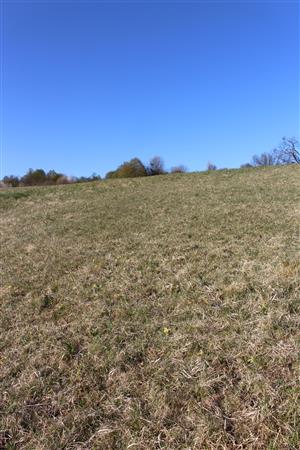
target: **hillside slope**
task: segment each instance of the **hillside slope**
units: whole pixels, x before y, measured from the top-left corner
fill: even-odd
[[[299,167],[287,166],[269,168],[172,175],[140,179],[112,180],[69,186],[1,190],[0,195],[1,226],[0,347],[0,447],[10,449],[214,449],[300,449],[299,390],[299,325]]]

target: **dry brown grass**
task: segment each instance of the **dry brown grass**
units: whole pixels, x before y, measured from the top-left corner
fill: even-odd
[[[299,311],[299,168],[291,166],[260,169],[222,171],[198,174],[181,174],[130,180],[111,180],[79,185],[1,191],[1,285],[0,448],[37,450],[78,449],[242,449],[295,450],[300,448],[299,394]]]

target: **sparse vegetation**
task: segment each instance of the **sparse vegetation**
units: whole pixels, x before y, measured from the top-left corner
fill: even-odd
[[[299,166],[291,165],[164,176],[129,179],[114,179],[91,183],[9,190],[3,189],[0,194],[1,222],[0,259],[1,263],[0,368],[0,447],[7,449],[46,450],[69,449],[207,449],[296,450],[300,448],[299,387],[300,292],[299,287]]]

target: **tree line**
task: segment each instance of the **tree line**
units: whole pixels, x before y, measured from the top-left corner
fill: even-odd
[[[5,176],[2,181],[2,186],[5,187],[37,186],[50,185],[56,185],[74,183],[80,183],[84,182],[100,180],[101,179],[100,175],[93,174],[89,177],[69,177],[64,174],[57,172],[53,170],[46,172],[42,169],[29,169],[24,176],[20,177],[13,175]]]
[[[139,158],[134,158],[121,164],[116,170],[108,172],[105,177],[106,179],[117,178],[124,178],[141,177],[159,175],[163,175],[168,173],[183,173],[187,171],[186,167],[182,165],[176,166],[171,168],[170,172],[166,170],[163,159],[159,156],[155,156],[150,160],[148,165],[144,165]]]
[[[0,187],[36,186],[49,185],[54,185],[85,182],[101,180],[101,177],[95,173],[88,177],[69,177],[64,174],[51,170],[46,172],[42,169],[29,169],[25,175],[21,177],[12,175],[3,177]],[[180,165],[173,167],[167,172],[163,160],[160,156],[154,156],[146,166],[139,158],[134,158],[123,163],[114,170],[107,173],[105,177],[107,179],[143,177],[149,176],[162,175],[169,173],[184,173],[188,171],[184,165]],[[289,164],[300,164],[300,155],[299,142],[294,138],[283,137],[278,147],[269,152],[264,152],[259,155],[254,155],[249,163],[242,164],[240,168],[248,168],[262,166],[267,166]],[[207,168],[208,171],[217,170],[217,166],[209,161]]]
[[[24,176],[20,177],[13,175],[5,176],[2,181],[0,187],[13,187],[32,186],[55,185],[87,182],[101,180],[101,176],[94,173],[89,177],[69,177],[64,174],[51,170],[46,172],[42,169],[29,169]],[[159,175],[170,173],[183,173],[188,170],[182,165],[176,166],[171,168],[170,172],[167,171],[162,158],[158,156],[154,156],[150,161],[148,165],[144,165],[139,158],[134,158],[122,164],[113,171],[108,172],[105,177],[106,179],[117,178],[128,178],[148,176]]]

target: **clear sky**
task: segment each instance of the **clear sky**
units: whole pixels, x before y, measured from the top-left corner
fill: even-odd
[[[299,1],[293,1],[142,1],[11,1],[2,1],[3,91],[3,174],[22,174],[30,167],[58,170],[70,175],[90,175],[93,171],[103,175],[124,161],[136,156],[147,162],[151,156],[161,155],[168,167],[182,163],[192,170],[204,170],[209,159],[219,167],[235,167],[250,160],[253,154],[271,150],[280,140],[283,135],[299,137]]]

